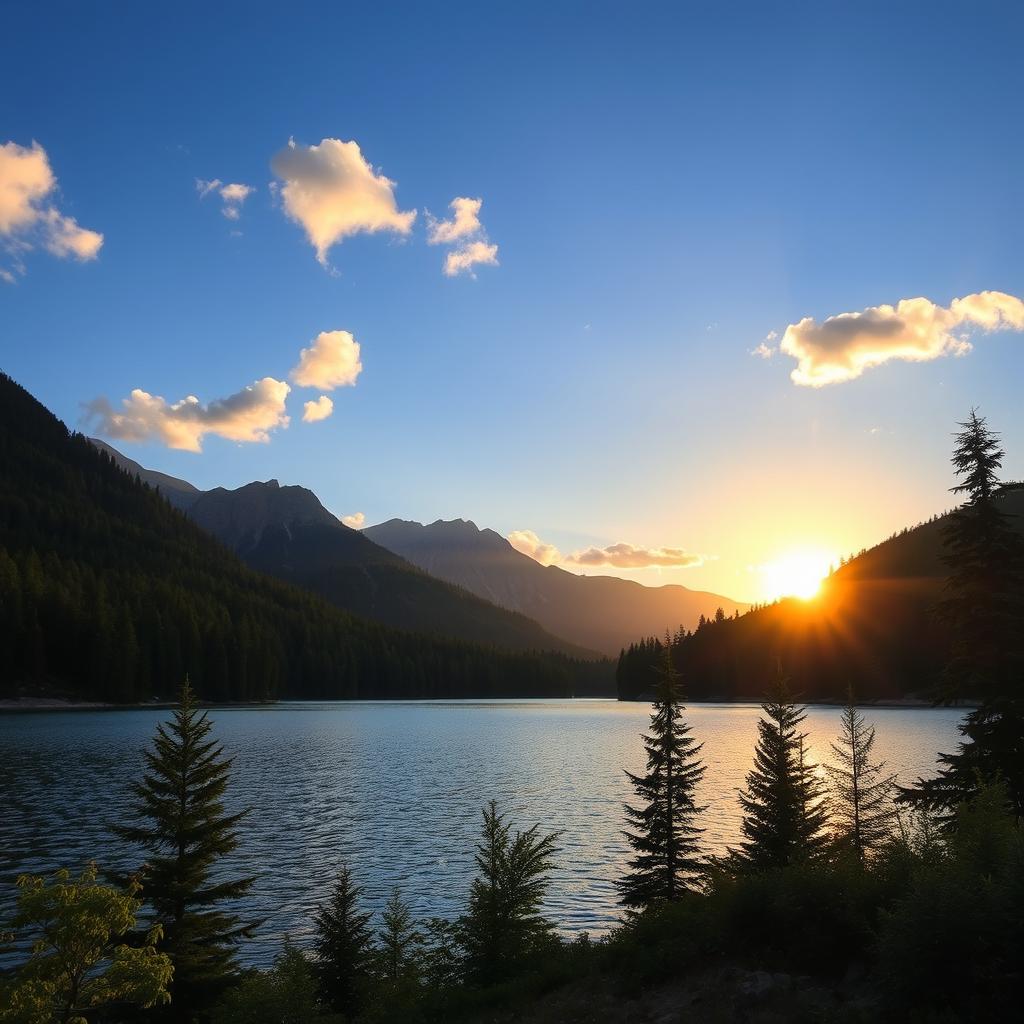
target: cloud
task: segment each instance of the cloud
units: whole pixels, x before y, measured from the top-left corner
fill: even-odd
[[[542,542],[538,536],[532,531],[526,530],[520,530],[509,533],[507,539],[513,548],[545,566],[551,565],[562,560],[562,556],[555,546]]]
[[[360,345],[349,331],[336,330],[322,332],[314,339],[310,347],[301,349],[299,363],[290,373],[290,379],[299,386],[330,390],[342,386],[354,386],[363,368],[360,359]]]
[[[106,398],[99,397],[86,405],[86,419],[97,431],[115,439],[135,442],[155,441],[176,449],[201,452],[203,436],[210,434],[241,442],[269,442],[269,431],[289,426],[284,403],[291,389],[288,384],[266,376],[227,398],[213,400],[205,406],[193,395],[172,404],[141,389],[134,389],[128,398],[122,399],[120,410],[115,410]]]
[[[765,338],[756,348],[752,349],[750,354],[757,356],[764,359],[770,359],[775,355],[778,350],[775,344],[778,338],[778,333],[773,330],[768,333]]]
[[[201,200],[215,191],[222,200],[222,213],[227,219],[235,221],[239,219],[242,205],[245,201],[255,190],[253,186],[237,183],[223,184],[220,179],[205,180],[196,178],[196,187]]]
[[[498,265],[498,246],[489,242],[486,232],[479,218],[479,213],[483,202],[481,198],[457,197],[448,204],[453,213],[452,219],[439,221],[428,214],[428,245],[454,244],[455,248],[447,253],[443,269],[445,275],[451,277],[468,272],[473,278],[472,268],[476,265]]]
[[[315,400],[308,401],[304,403],[304,410],[302,418],[304,422],[316,422],[321,421],[329,417],[333,411],[333,402],[327,395],[321,395]]]
[[[860,312],[839,314],[820,323],[809,317],[787,327],[779,348],[799,363],[790,375],[797,385],[817,387],[856,379],[867,369],[895,359],[906,361],[930,361],[947,355],[964,356],[972,347],[966,332],[973,328],[989,332],[1000,330],[1024,330],[1024,303],[1017,297],[999,291],[984,291],[953,300],[947,308],[920,297],[900,300],[897,304],[871,307]]]
[[[474,241],[447,254],[444,266],[444,272],[446,276],[454,276],[467,271],[472,274],[472,267],[477,264],[490,265],[498,265],[497,253],[499,246],[482,241]]]
[[[603,548],[592,547],[584,551],[574,553],[564,560],[568,563],[585,566],[610,566],[627,569],[631,568],[664,567],[686,568],[700,566],[706,561],[706,556],[692,553],[678,548],[658,548],[654,549],[640,548],[627,543],[620,543]]]
[[[439,221],[428,214],[428,244],[449,244],[463,238],[475,235],[484,229],[478,217],[482,204],[482,198],[457,197],[448,204],[454,215],[451,221]]]
[[[343,524],[353,529],[361,529],[365,523],[365,515],[361,512],[357,512],[350,515],[342,516],[341,521]]]
[[[0,242],[14,260],[14,269],[19,273],[26,272],[20,255],[40,246],[59,258],[73,257],[81,261],[95,259],[104,241],[102,233],[81,227],[74,218],[63,214],[53,202],[57,182],[45,150],[36,141],[29,147],[23,147],[12,141],[0,146]],[[15,276],[9,269],[3,269],[0,277],[12,284]]]
[[[327,254],[332,246],[359,232],[391,231],[401,235],[408,234],[417,215],[416,211],[399,211],[394,193],[395,183],[373,169],[363,156],[357,142],[326,138],[318,145],[304,146],[292,141],[271,159],[272,171],[285,183],[278,189],[287,216],[303,228],[322,265],[327,266]]]

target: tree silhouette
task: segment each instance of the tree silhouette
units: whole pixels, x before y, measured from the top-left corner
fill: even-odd
[[[832,789],[830,805],[832,821],[839,842],[849,847],[862,862],[891,835],[895,814],[892,802],[895,792],[895,775],[883,775],[885,763],[870,760],[875,741],[875,727],[867,723],[857,707],[851,689],[841,720],[841,733],[838,741],[830,744],[836,763],[826,766]]]
[[[331,1009],[348,1017],[355,1017],[363,1005],[373,968],[375,953],[369,913],[360,912],[358,908],[361,891],[353,882],[349,868],[342,865],[329,899],[316,913],[314,949],[316,955],[315,968],[324,1002]]]
[[[703,830],[695,824],[703,809],[695,803],[695,791],[706,769],[697,758],[701,748],[689,734],[689,728],[681,718],[684,710],[680,678],[673,664],[671,640],[666,634],[659,671],[659,686],[651,717],[650,734],[643,737],[647,755],[647,767],[644,775],[626,774],[643,805],[625,807],[629,830],[624,833],[634,852],[629,873],[619,882],[620,900],[626,907],[639,908],[679,898],[688,889],[688,880],[699,870],[698,839]]]
[[[808,764],[804,757],[805,734],[798,730],[806,716],[790,694],[787,681],[780,666],[769,697],[762,705],[764,716],[759,720],[754,769],[746,776],[747,788],[738,795],[744,814],[741,827],[744,839],[737,851],[731,851],[737,868],[751,870],[786,866],[818,858],[824,851],[827,840],[824,831],[826,820],[822,786],[815,776],[815,766]]]
[[[940,775],[901,793],[904,799],[920,802],[950,819],[958,804],[975,796],[982,781],[1003,780],[1018,818],[1024,815],[1024,695],[1020,692],[1024,671],[1024,537],[1013,528],[1011,517],[999,509],[995,500],[1000,488],[998,475],[1005,453],[984,419],[974,409],[955,437],[952,464],[961,481],[951,489],[967,499],[950,517],[945,536],[949,569],[948,596],[937,609],[952,638],[951,654],[944,673],[943,699],[979,698],[982,705],[970,712],[960,730],[964,737],[956,753],[940,755]]]
[[[145,896],[164,932],[158,948],[168,954],[174,966],[171,1014],[176,1020],[190,1020],[213,1002],[236,973],[235,946],[240,940],[250,937],[259,922],[245,922],[222,907],[225,902],[238,899],[251,889],[253,878],[225,878],[217,865],[237,847],[236,826],[248,811],[226,815],[223,802],[232,763],[216,740],[210,738],[213,723],[198,708],[190,685],[186,679],[170,723],[158,725],[152,749],[145,752],[146,769],[142,782],[133,783],[135,824],[115,825],[114,834],[142,847],[149,856],[144,872]]]

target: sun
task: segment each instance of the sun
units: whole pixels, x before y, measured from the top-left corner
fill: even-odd
[[[817,595],[835,560],[831,553],[817,548],[796,548],[785,553],[774,560],[760,567],[762,572],[764,593],[771,600],[784,597],[795,597],[805,600],[811,600]]]

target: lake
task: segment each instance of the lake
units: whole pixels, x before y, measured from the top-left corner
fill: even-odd
[[[242,954],[248,963],[269,964],[286,933],[300,945],[308,941],[311,913],[330,885],[337,866],[346,860],[364,889],[367,909],[379,909],[397,883],[421,917],[457,915],[474,872],[473,853],[483,803],[493,797],[515,825],[562,833],[546,910],[564,932],[602,933],[618,921],[615,884],[629,856],[622,829],[622,805],[632,794],[622,769],[641,771],[644,761],[640,735],[649,722],[650,705],[593,700],[551,701],[291,703],[268,706],[211,709],[216,734],[235,761],[229,808],[254,808],[241,827],[241,844],[229,869],[258,877],[244,910],[267,921]],[[123,814],[130,782],[141,775],[141,753],[166,709],[0,714],[0,923],[7,921],[14,902],[14,880],[20,872],[44,873],[64,865],[77,871],[89,858],[109,867],[136,867],[140,856],[109,837],[105,825]],[[708,852],[721,852],[738,838],[737,792],[750,766],[759,710],[756,705],[691,705],[686,712],[708,767],[699,800],[707,805],[705,842]],[[865,712],[877,728],[876,754],[905,782],[933,772],[938,752],[954,749],[962,711],[950,709],[871,708]],[[840,709],[817,707],[808,710],[809,758],[820,764],[839,728]]]

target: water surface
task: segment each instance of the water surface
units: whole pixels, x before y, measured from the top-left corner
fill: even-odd
[[[309,939],[310,916],[341,862],[347,861],[364,887],[367,909],[379,909],[397,883],[420,917],[457,915],[474,872],[473,846],[480,828],[480,807],[492,797],[517,825],[561,832],[547,910],[565,932],[603,932],[619,919],[614,886],[629,856],[622,829],[622,804],[632,796],[622,769],[643,770],[641,735],[649,720],[650,705],[581,700],[561,701],[291,703],[262,707],[212,709],[216,733],[235,762],[229,806],[254,808],[241,827],[241,845],[226,867],[258,877],[244,910],[267,921],[244,954],[249,962],[268,963],[286,933],[301,944]],[[43,873],[63,865],[76,870],[91,858],[109,867],[136,867],[140,856],[110,837],[105,825],[125,812],[128,784],[142,773],[141,751],[167,710],[128,710],[0,715],[0,923],[13,907],[13,881],[20,872]],[[708,767],[699,798],[705,805],[706,849],[718,853],[737,841],[739,817],[736,793],[749,769],[759,710],[755,705],[693,705],[686,711]],[[961,712],[953,709],[868,709],[877,730],[876,752],[904,782],[933,772],[937,753],[954,748]],[[808,711],[809,758],[822,762],[839,727],[839,709],[817,707]]]

